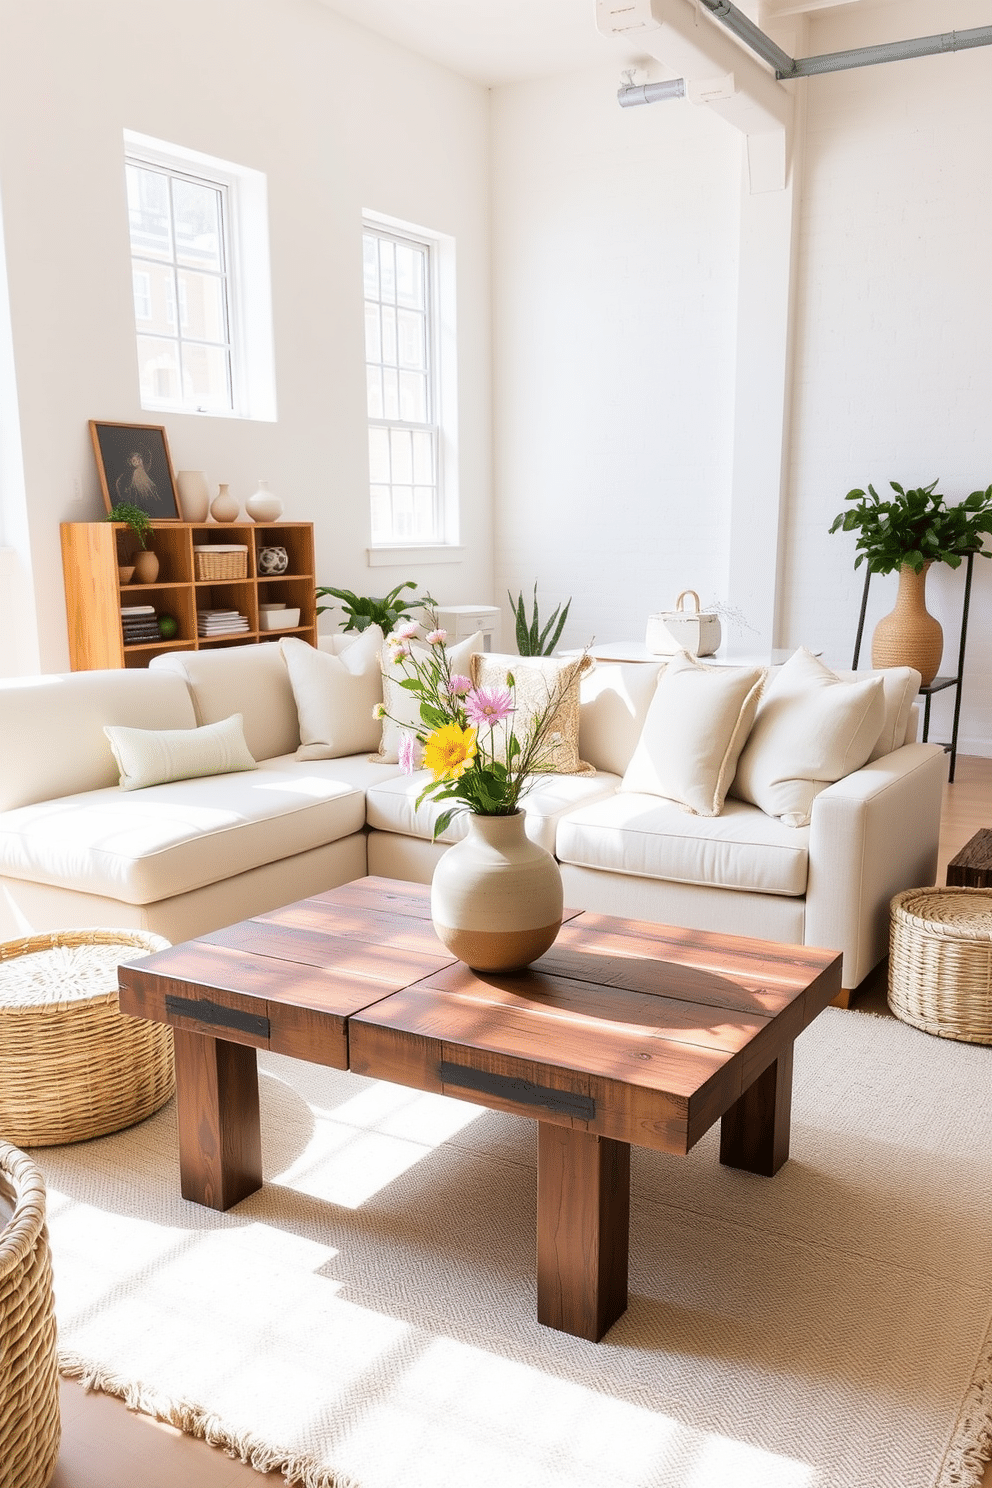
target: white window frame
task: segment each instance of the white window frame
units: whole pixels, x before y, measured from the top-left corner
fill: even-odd
[[[369,566],[387,566],[415,555],[423,562],[460,562],[464,550],[459,544],[458,470],[454,238],[368,209],[362,213],[361,232],[412,243],[427,250],[428,350],[431,408],[430,428],[435,432],[436,536],[433,542],[395,537],[390,542],[376,542],[367,549]],[[367,414],[368,427],[422,428],[400,420],[373,418]]]
[[[201,409],[190,403],[165,402],[142,395],[141,406],[151,411],[191,413],[207,417],[231,417],[270,421],[276,420],[275,374],[267,210],[267,182],[262,172],[125,129],[124,134],[125,164],[164,170],[171,175],[199,181],[222,192],[227,286],[228,337],[230,349],[231,408],[225,409]],[[176,302],[177,322],[182,307]],[[136,318],[136,334],[142,333]]]

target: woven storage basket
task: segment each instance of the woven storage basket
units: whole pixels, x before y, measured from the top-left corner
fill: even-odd
[[[904,1022],[935,1035],[975,1043],[992,1044],[992,889],[954,887],[907,890],[892,899],[888,1004],[894,1014]]]
[[[46,1146],[83,1140],[113,1132],[143,1119],[163,1105],[175,1088],[171,1030],[165,1025],[125,1016],[118,1011],[117,965],[168,946],[161,936],[132,930],[84,929],[58,932],[0,944],[0,1137],[22,1146]]]
[[[242,579],[247,578],[247,547],[234,551],[215,551],[194,549],[195,575],[198,581],[212,581]]]
[[[56,1337],[50,1253],[45,1216],[45,1189],[42,1175],[33,1162],[15,1147],[0,1141],[0,1196],[8,1200],[14,1213],[4,1227],[5,1206],[0,1205],[0,1488],[44,1488],[54,1472],[61,1435]]]

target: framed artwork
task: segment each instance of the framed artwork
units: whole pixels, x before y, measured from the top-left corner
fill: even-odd
[[[182,515],[164,427],[90,421],[89,425],[104,499],[109,514],[114,506],[124,503],[138,507],[156,521],[181,521]]]

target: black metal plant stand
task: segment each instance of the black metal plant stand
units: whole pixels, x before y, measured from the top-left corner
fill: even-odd
[[[974,554],[969,552],[966,556],[966,572],[956,674],[948,676],[937,675],[929,685],[920,688],[920,694],[925,698],[923,730],[922,737],[924,742],[928,741],[932,695],[952,687],[956,689],[951,740],[942,746],[950,755],[949,781],[954,782],[962,684],[966,646]],[[863,634],[869,589],[872,575],[867,569],[851,669],[857,670]]]

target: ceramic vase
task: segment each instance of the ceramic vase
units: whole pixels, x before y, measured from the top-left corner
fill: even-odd
[[[267,481],[259,480],[258,488],[248,499],[245,504],[246,513],[256,522],[274,522],[280,517],[283,507],[281,500],[269,490]]]
[[[134,580],[139,583],[153,583],[159,575],[159,560],[156,554],[151,549],[139,549],[134,555]]]
[[[205,522],[209,513],[210,499],[209,488],[205,472],[201,470],[179,470],[176,475],[176,482],[183,519],[189,522]]]
[[[240,510],[240,503],[230,494],[228,484],[221,483],[218,489],[218,493],[210,507],[210,512],[216,521],[228,523],[236,521]]]
[[[920,672],[923,686],[928,686],[937,674],[943,652],[943,634],[941,624],[927,612],[925,591],[929,562],[918,574],[907,564],[899,569],[899,584],[895,608],[880,620],[873,634],[871,654],[873,667],[910,666]]]
[[[431,912],[435,931],[448,949],[472,968],[481,971],[507,970],[525,966],[539,957],[553,944],[561,925],[563,898],[560,870],[553,856],[527,836],[523,812],[507,816],[468,815],[468,835],[448,849],[435,868],[431,890]]]

